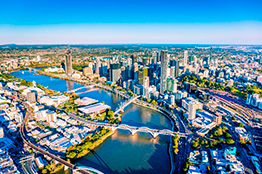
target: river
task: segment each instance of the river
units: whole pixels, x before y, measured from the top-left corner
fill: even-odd
[[[160,173],[166,174],[170,172],[171,168],[170,159],[168,148],[170,137],[161,135],[154,139],[149,133],[137,133],[132,136],[130,132],[123,130],[118,130],[101,145],[92,152],[77,161],[77,165],[82,166],[89,166],[97,169],[105,173],[139,173],[143,174]],[[171,123],[164,115],[156,111],[140,106],[132,104],[129,108],[127,108],[122,116],[122,123],[135,126],[145,126],[150,128],[165,129],[171,129]],[[81,87],[83,85],[62,79],[54,78],[42,75],[37,75],[33,72],[25,70],[14,72],[10,75],[22,78],[28,81],[33,81],[51,89],[63,92]],[[114,109],[118,106],[119,102],[125,101],[121,97],[106,91],[100,89],[96,89],[79,95],[81,97],[87,97],[94,98],[100,101],[103,101]]]

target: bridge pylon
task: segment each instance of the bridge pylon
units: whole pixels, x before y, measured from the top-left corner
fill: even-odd
[[[154,139],[160,134],[156,132],[155,132],[150,132]]]
[[[138,130],[130,130],[132,135],[134,135],[137,131]]]

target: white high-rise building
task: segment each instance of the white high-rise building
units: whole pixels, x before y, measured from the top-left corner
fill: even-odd
[[[144,88],[148,88],[149,86],[149,77],[147,76],[145,76],[143,82],[143,86]]]
[[[189,103],[188,110],[188,119],[191,120],[195,118],[196,114],[196,104],[198,104],[194,101],[190,101]]]
[[[188,51],[186,49],[184,52],[184,65],[186,66],[187,65],[188,55]]]
[[[166,51],[161,51],[161,69],[160,84],[160,94],[163,95],[166,90],[166,86],[167,72],[168,65],[169,59],[168,52]]]

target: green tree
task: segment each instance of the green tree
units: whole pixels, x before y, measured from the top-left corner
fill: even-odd
[[[238,123],[238,127],[244,127],[244,124],[242,123]]]
[[[234,140],[232,139],[226,139],[226,143],[230,145],[234,144]]]
[[[69,152],[66,156],[67,158],[71,158],[71,159],[75,158],[77,154],[74,152]]]

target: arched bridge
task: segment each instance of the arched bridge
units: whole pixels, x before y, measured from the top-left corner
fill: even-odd
[[[108,126],[110,125],[105,126],[105,128],[109,128],[113,130],[119,129],[126,130],[130,131],[132,135],[133,135],[138,132],[146,132],[150,133],[155,139],[158,135],[162,135],[175,136],[176,134],[180,136],[181,137],[187,137],[187,135],[186,133],[182,133],[173,131],[166,129],[158,130],[160,129],[154,129],[146,127],[142,127],[130,126],[125,124],[121,124],[117,126]]]
[[[77,91],[81,89],[88,88],[94,88],[96,86],[92,85],[88,85],[90,86],[85,86],[78,88],[67,91],[67,93],[72,93]]]

